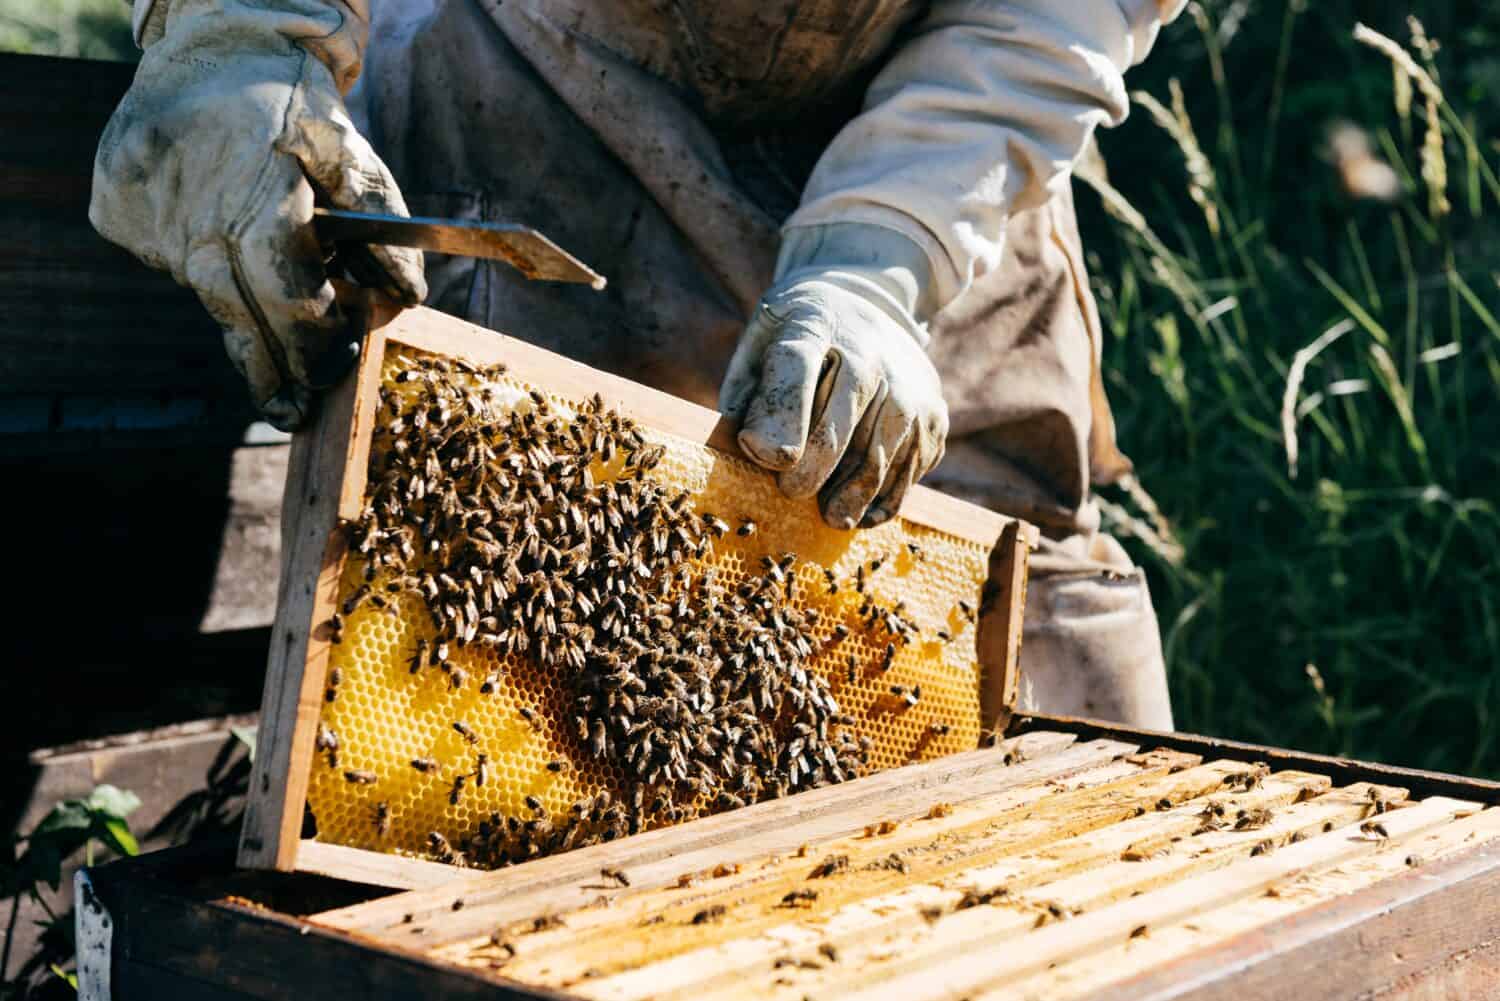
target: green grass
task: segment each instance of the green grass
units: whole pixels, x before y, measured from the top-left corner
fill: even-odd
[[[1496,14],[1463,22],[1460,3],[1417,3],[1429,32],[1452,28],[1431,61],[1413,46],[1409,25],[1382,4],[1275,2],[1206,4],[1164,33],[1152,60],[1130,83],[1156,98],[1141,98],[1129,124],[1100,140],[1114,190],[1079,197],[1106,334],[1105,365],[1123,442],[1167,524],[1154,524],[1135,493],[1105,490],[1115,531],[1146,525],[1127,543],[1150,573],[1165,640],[1175,709],[1180,728],[1465,773],[1500,775],[1500,514],[1500,231],[1490,217],[1500,206],[1495,135]],[[1423,178],[1421,149],[1428,127],[1420,88],[1404,118],[1395,108],[1392,64],[1384,54],[1352,38],[1360,19],[1404,43],[1439,81],[1446,99],[1437,109],[1447,176],[1445,214]],[[1391,204],[1349,197],[1327,152],[1328,127],[1340,119],[1358,124],[1401,178],[1401,194]],[[1295,359],[1307,349],[1291,404],[1297,463],[1291,464],[1282,410]],[[1170,81],[1180,80],[1181,103],[1174,114]]]
[[[1169,29],[1130,86],[1153,96],[1175,137],[1144,106],[1100,142],[1117,197],[1113,214],[1080,184],[1080,214],[1106,330],[1106,368],[1123,441],[1162,517],[1153,521],[1141,491],[1106,490],[1109,515],[1149,572],[1162,621],[1179,727],[1205,732],[1462,772],[1500,776],[1500,522],[1500,223],[1500,155],[1500,8],[1454,0],[1209,0]],[[124,0],[0,0],[0,49],[133,59]],[[1404,44],[1436,74],[1447,102],[1439,109],[1450,211],[1438,214],[1421,171],[1425,118],[1420,92],[1405,118],[1396,112],[1390,60],[1352,37],[1360,20]],[[1401,178],[1403,193],[1393,205],[1350,198],[1326,154],[1328,128],[1340,119],[1360,125]],[[1291,470],[1281,409],[1297,354],[1313,344],[1293,400],[1297,464]],[[1430,59],[1413,47],[1406,15],[1414,12],[1441,46]],[[1173,115],[1170,80],[1181,81],[1183,121]],[[1186,156],[1185,120],[1202,155]]]
[[[130,8],[126,0],[0,0],[0,52],[13,52],[134,62],[138,55],[130,32]]]

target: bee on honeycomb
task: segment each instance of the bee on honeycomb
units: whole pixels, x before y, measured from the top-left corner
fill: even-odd
[[[976,745],[979,676],[971,647],[934,638],[964,628],[954,597],[978,595],[987,556],[980,545],[899,521],[859,534],[814,525],[748,463],[643,428],[594,397],[577,404],[557,401],[492,369],[432,356],[386,358],[363,512],[347,529],[348,552],[340,588],[339,644],[330,649],[339,698],[323,705],[323,726],[339,734],[341,765],[374,779],[354,784],[314,764],[308,801],[322,839],[489,868],[855,777],[870,770]],[[919,708],[889,696],[897,677],[922,696]],[[369,822],[376,803],[382,804],[380,833]]]

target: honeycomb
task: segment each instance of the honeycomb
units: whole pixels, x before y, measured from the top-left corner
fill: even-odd
[[[573,724],[571,668],[526,653],[504,652],[472,644],[447,650],[448,670],[417,670],[411,665],[437,643],[436,626],[419,595],[401,591],[379,601],[365,600],[346,612],[337,630],[307,796],[319,840],[361,848],[453,860],[446,848],[463,844],[496,820],[550,824],[591,799],[626,802],[634,778],[619,754],[595,755]],[[711,512],[730,526],[694,569],[713,569],[730,590],[758,573],[763,561],[795,553],[793,606],[818,615],[805,632],[812,650],[804,666],[821,679],[865,747],[864,773],[973,748],[980,738],[980,671],[975,652],[973,611],[985,579],[988,553],[981,544],[899,519],[871,529],[843,533],[824,525],[812,500],[788,500],[764,471],[740,458],[642,426],[646,442],[664,448],[660,463],[646,475],[675,493],[681,489],[699,517]],[[484,377],[505,410],[524,413],[543,398],[554,415],[573,416],[584,402],[558,398],[509,374]],[[887,637],[859,615],[867,599],[899,612],[918,632],[888,657]],[[340,582],[340,604],[363,593],[384,594],[394,571],[368,578],[360,558],[348,558]],[[393,399],[410,400],[415,390],[398,380],[422,356],[391,351],[383,362],[383,390]],[[641,817],[638,828],[649,829],[721,809],[723,804],[703,795],[678,810]],[[609,469],[596,460],[593,469],[600,480],[618,472],[620,459]],[[376,421],[390,422],[394,414],[382,406]]]

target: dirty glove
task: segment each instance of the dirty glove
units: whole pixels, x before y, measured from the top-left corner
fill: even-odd
[[[90,218],[101,234],[192,288],[222,329],[230,359],[246,377],[255,405],[280,429],[295,429],[309,418],[314,390],[332,383],[348,369],[357,350],[324,269],[324,256],[311,226],[315,191],[334,207],[405,215],[405,205],[389,172],[349,120],[342,97],[358,75],[368,22],[367,0],[136,0],[137,37],[147,47],[133,85],[107,125],[96,157]],[[383,292],[404,306],[419,303],[426,294],[420,251],[373,246],[372,257],[388,279]]]
[[[937,372],[925,353],[926,331],[917,318],[925,308],[928,267],[922,250],[897,232],[877,226],[838,224],[788,231],[778,263],[776,284],[763,298],[741,338],[721,388],[720,410],[740,422],[739,444],[752,461],[778,472],[782,492],[797,498],[818,494],[824,520],[839,530],[877,525],[895,516],[908,489],[940,460],[949,426]]]

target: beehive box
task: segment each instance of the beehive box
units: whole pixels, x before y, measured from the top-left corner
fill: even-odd
[[[1486,999],[1500,996],[1500,785],[1172,734],[1148,733],[1041,716],[1021,723],[998,748],[967,752],[449,883],[374,899],[349,884],[265,882],[201,870],[177,885],[148,860],[104,869],[83,899],[115,915],[113,997],[241,998],[339,994],[372,998],[635,998],[1150,999]]]
[[[312,432],[297,437],[287,491],[282,587],[240,859],[245,866],[310,869],[410,887],[449,879],[445,862],[491,868],[978,746],[982,731],[1001,725],[1014,694],[1029,526],[917,487],[907,495],[898,518],[879,528],[843,533],[823,525],[813,500],[787,500],[768,474],[737,456],[730,427],[711,412],[429,310],[411,310],[371,334],[357,375],[331,396]]]

